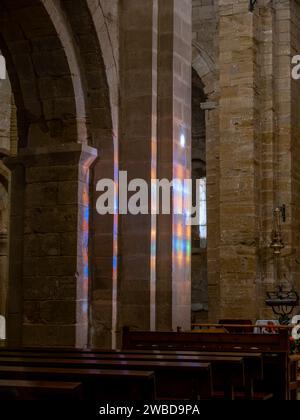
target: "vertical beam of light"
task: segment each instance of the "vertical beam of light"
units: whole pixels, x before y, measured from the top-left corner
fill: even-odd
[[[159,0],[153,3],[153,17],[152,40],[152,116],[151,120],[152,124],[151,145],[151,223],[150,257],[150,331],[156,331],[156,276],[157,234],[157,216],[156,212],[157,202],[157,194],[156,185],[153,189],[153,181],[157,179],[158,168],[157,167],[158,147],[157,143],[158,131],[158,85],[157,81],[158,75],[158,41],[159,23],[158,8]]]
[[[90,212],[89,190],[90,178],[90,168],[96,156],[91,156],[87,158],[82,158],[81,164],[82,178],[83,181],[79,181],[79,190],[80,194],[79,201],[82,210],[79,213],[79,225],[82,233],[81,242],[79,242],[79,248],[78,250],[81,261],[82,273],[82,284],[78,285],[79,293],[77,297],[77,302],[78,312],[82,318],[76,321],[88,325],[89,309],[89,234]],[[80,268],[77,272],[81,272]]]
[[[189,161],[190,147],[188,144],[185,131],[182,127],[178,139],[174,141],[173,152],[173,175],[174,179],[181,179],[181,187],[174,189],[173,196],[173,203],[176,205],[180,200],[183,204],[183,210],[182,214],[173,214],[173,273],[174,273],[172,290],[173,298],[173,310],[177,312],[173,314],[173,328],[179,327],[180,320],[179,313],[182,305],[186,302],[186,296],[189,292],[189,282],[185,280],[189,279],[191,252],[191,227],[187,225],[186,220],[188,213],[187,203],[190,201],[187,198],[191,192],[185,186],[184,180],[191,177]]]
[[[113,244],[112,277],[112,338],[111,336],[112,344],[112,349],[117,349],[117,313],[118,285],[117,281],[118,275],[118,242],[119,220],[119,180],[119,149],[118,140],[116,136],[114,135],[114,179],[115,186],[114,191],[114,209],[113,232]]]
[[[151,331],[155,331],[156,327],[156,265],[157,243],[157,217],[156,213],[157,205],[157,194],[156,183],[151,182],[151,240],[150,263],[150,327]],[[156,180],[157,176],[157,142],[156,138],[152,138],[152,152],[151,175],[151,181]]]

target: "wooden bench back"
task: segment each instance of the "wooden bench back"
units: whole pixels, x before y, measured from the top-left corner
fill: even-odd
[[[289,399],[289,385],[287,376],[288,368],[288,358],[290,349],[289,334],[289,330],[278,328],[276,334],[253,334],[254,327],[243,333],[225,333],[207,334],[200,331],[194,332],[150,332],[132,331],[128,328],[124,328],[123,333],[123,350],[177,350],[205,352],[260,353],[264,354],[264,359],[267,387],[271,385],[274,390],[275,398],[282,400]]]
[[[249,353],[253,352],[266,353],[289,353],[289,333],[287,329],[279,329],[278,334],[254,334],[253,332],[232,334],[227,333],[209,334],[198,332],[151,332],[133,331],[125,327],[123,330],[123,335],[122,346],[124,350],[141,350],[145,349],[174,350],[218,351],[227,352],[245,352]]]

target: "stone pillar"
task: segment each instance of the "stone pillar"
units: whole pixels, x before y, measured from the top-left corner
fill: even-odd
[[[96,199],[91,199],[94,204],[91,214],[91,269],[92,277],[91,298],[90,319],[91,323],[90,328],[90,346],[94,348],[102,348],[107,349],[115,346],[116,325],[115,314],[116,310],[117,278],[117,274],[118,215],[98,215],[96,208]],[[91,175],[93,188],[92,196],[96,197],[97,186],[98,182],[104,179],[118,180],[118,156],[116,148],[117,138],[113,140],[112,136],[105,136],[101,135],[101,158],[95,164]]]
[[[137,178],[144,179],[150,187],[152,178],[156,178],[157,107],[157,50],[158,0],[122,0],[121,4],[120,27],[120,40],[121,62],[120,68],[121,88],[120,147],[120,170],[128,172],[128,181]],[[119,267],[118,286],[118,327],[127,326],[147,330],[155,327],[155,306],[156,292],[155,288],[156,252],[155,246],[156,234],[156,217],[149,214],[123,215],[120,207]],[[149,207],[150,205],[150,191],[149,193]]]
[[[8,283],[6,308],[7,324],[7,341],[10,346],[18,346],[22,344],[23,291],[23,281],[22,277],[23,263],[24,218],[24,201],[25,179],[25,173],[23,165],[15,159],[9,158],[5,158],[4,163],[10,172],[10,180],[8,193],[9,201],[8,239],[8,274],[7,279]]]
[[[278,122],[277,95],[278,89],[277,82],[278,78],[279,62],[283,61],[279,58],[278,49],[282,51],[287,47],[282,48],[279,43],[274,7],[276,3],[271,4],[265,1],[260,4],[259,14],[260,16],[260,30],[259,59],[261,64],[259,85],[260,97],[261,149],[261,179],[260,188],[261,210],[261,217],[259,241],[259,261],[260,275],[258,278],[257,301],[259,310],[257,316],[260,319],[272,319],[274,315],[271,308],[266,307],[265,303],[266,295],[266,291],[275,289],[274,260],[270,246],[273,227],[273,216],[274,210],[279,204],[277,177],[277,155],[278,133],[277,128]],[[280,79],[284,75],[280,70]],[[289,70],[287,69],[287,78],[289,75]]]
[[[168,0],[164,1],[146,0],[142,3],[138,0],[126,0],[122,2],[121,21],[121,78],[122,82],[120,154],[120,169],[128,171],[128,179],[141,178],[151,185],[151,180],[165,178],[171,181],[175,178],[190,178],[191,156],[190,131],[191,119],[191,0]],[[143,329],[170,329],[179,326],[190,328],[191,311],[190,292],[190,227],[186,226],[184,216],[174,214],[163,216],[145,214],[136,216],[132,215],[124,215],[120,217],[120,223],[119,308],[119,326],[126,325]],[[183,191],[172,193],[171,202],[175,202]],[[149,191],[149,209],[151,195]]]
[[[219,250],[220,239],[219,210],[219,190],[220,188],[219,179],[219,112],[218,99],[214,96],[215,102],[208,102],[202,105],[202,109],[204,109],[206,114],[206,166],[207,188],[207,264],[208,286],[208,297],[209,307],[208,318],[209,322],[216,322],[219,318],[219,308],[220,295],[219,282],[220,276],[219,269],[220,265]]]
[[[7,317],[6,316],[6,312],[7,290],[7,269],[8,269],[7,265],[8,255],[8,238],[6,233],[0,233],[0,315]]]
[[[258,19],[257,10],[253,13],[249,13],[247,1],[241,2],[237,0],[219,0],[219,7],[220,16],[219,27],[220,52],[219,56],[220,76],[220,281],[219,285],[220,307],[220,317],[253,318],[254,321],[257,315],[256,286],[258,264],[257,258],[259,231],[259,189],[258,180],[260,175],[259,154],[259,114],[256,89],[258,77],[257,46],[257,29]]]
[[[285,144],[285,150],[279,150],[279,165],[278,182],[280,186],[280,200],[281,204],[285,204],[289,207],[288,197],[286,191],[286,178],[288,174],[287,167],[285,160],[287,154],[290,154],[291,168],[291,196],[290,205],[291,211],[288,211],[287,227],[289,230],[288,240],[290,237],[291,251],[291,255],[284,259],[282,268],[283,276],[283,281],[289,288],[294,287],[300,296],[300,235],[299,231],[300,227],[300,190],[299,177],[300,159],[299,155],[300,151],[299,141],[300,129],[299,113],[300,101],[300,80],[295,80],[290,77],[290,72],[283,78],[277,80],[280,84],[279,106],[281,110],[280,121],[280,132],[279,145]],[[287,69],[289,57],[300,54],[300,32],[299,28],[300,10],[299,2],[289,2],[285,1],[277,5],[277,13],[278,25],[280,25],[280,32],[278,36],[281,42],[283,58],[281,62],[283,68]],[[290,95],[291,104],[290,109],[291,117],[290,125],[291,143],[288,142],[287,106],[286,101]],[[290,92],[283,95],[282,90],[290,85]],[[290,38],[290,50],[284,48]],[[300,313],[295,311],[294,314]]]
[[[7,226],[8,222],[8,180],[6,177],[6,172],[0,162],[0,315],[6,317],[6,312],[7,290],[8,285],[7,282],[8,244]]]
[[[13,255],[17,255],[17,276],[15,281],[10,274],[10,282],[19,281],[18,288],[23,284],[23,290],[19,294],[23,300],[22,345],[61,346],[72,346],[83,347],[87,345],[88,331],[89,258],[88,252],[89,240],[89,170],[97,155],[95,149],[79,144],[66,144],[62,146],[42,148],[33,150],[25,149],[20,151],[18,160],[22,164],[25,183],[23,190],[24,198],[24,226],[22,230],[22,214],[14,214],[22,207],[22,201],[12,200],[11,230],[17,229],[13,222],[14,216],[19,222],[18,232],[22,231],[24,235],[12,235],[10,265],[12,270]],[[13,284],[10,283],[10,299],[13,298]],[[19,250],[12,249],[13,243],[19,243]],[[19,302],[12,306],[15,308],[21,307],[20,297]],[[16,193],[14,187],[12,181],[12,192]],[[7,319],[10,323],[10,313]],[[21,273],[23,281],[19,278]],[[21,173],[18,180],[22,179]]]
[[[166,0],[159,2],[159,45],[158,78],[158,178],[167,180],[191,178],[191,0]],[[156,309],[157,329],[175,329],[179,326],[190,330],[191,310],[191,229],[186,223],[184,215],[170,215],[160,215],[158,219],[157,260],[157,304]],[[172,197],[173,207],[180,196],[184,196],[184,191],[174,191]]]

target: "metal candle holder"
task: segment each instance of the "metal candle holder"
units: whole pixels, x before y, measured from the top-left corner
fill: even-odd
[[[275,291],[267,293],[267,298],[265,302],[267,306],[272,307],[273,313],[279,317],[280,324],[289,324],[290,317],[295,307],[297,307],[299,303],[299,294],[294,290],[284,290],[284,286],[279,285]],[[279,207],[274,210],[274,226],[272,234],[272,240],[270,247],[273,251],[275,267],[275,282],[278,283],[279,273],[279,260],[282,251],[285,247],[282,237],[281,230],[281,218],[285,223],[286,217],[286,208],[284,204],[282,207]]]

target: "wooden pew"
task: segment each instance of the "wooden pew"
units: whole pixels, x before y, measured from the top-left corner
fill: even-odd
[[[48,401],[59,400],[63,401],[76,400],[82,400],[83,395],[82,392],[82,384],[78,382],[69,382],[39,381],[13,380],[8,380],[0,379],[0,401],[23,400],[44,400]]]
[[[53,349],[49,352],[42,352],[42,357],[46,358],[95,359],[99,358],[103,359],[152,360],[156,359],[170,361],[178,360],[185,361],[198,361],[209,362],[212,364],[213,376],[213,381],[216,386],[222,383],[226,398],[232,398],[232,391],[234,387],[237,389],[244,389],[249,399],[253,399],[253,386],[254,380],[261,380],[263,377],[263,365],[262,354],[252,353],[247,354],[243,353],[203,353],[195,352],[153,351],[149,350],[139,351],[112,352],[97,350],[86,352],[73,349],[71,353],[60,352],[59,349]],[[30,358],[41,357],[39,349],[30,352],[26,349],[25,353],[22,349],[12,351],[8,350],[4,352],[0,352],[0,360],[4,356]],[[243,360],[244,367],[239,366],[242,362],[241,357]],[[232,357],[237,365],[232,362]]]
[[[245,330],[244,326],[252,326],[252,321],[247,319],[221,319],[220,321],[219,319],[219,324],[224,325],[226,325],[226,328],[229,333],[241,333],[245,332]]]
[[[184,362],[176,360],[170,361],[144,360],[131,360],[73,359],[52,359],[35,358],[0,357],[1,368],[7,366],[14,367],[19,366],[24,368],[41,367],[52,368],[89,369],[106,369],[147,370],[151,370],[155,372],[156,382],[156,392],[159,399],[173,398],[184,399],[210,399],[212,395],[212,373],[210,363],[190,362]]]
[[[296,355],[290,355],[289,358],[289,363],[288,378],[290,385],[291,400],[296,400],[298,399],[298,395],[300,388],[299,365],[300,359],[300,355],[298,354],[294,354]]]
[[[3,366],[0,365],[0,377],[4,380],[10,380],[15,381],[20,380],[31,381],[82,382],[83,400],[104,401],[150,401],[155,400],[155,376],[153,371],[124,370],[92,369],[80,368],[80,369],[49,367]]]
[[[154,332],[130,331],[130,329],[125,327],[123,330],[122,350],[170,350],[201,351],[253,353],[261,352],[262,353],[285,353],[289,352],[289,335],[287,329],[279,329],[279,334],[255,334],[251,333],[235,334],[224,333],[214,334],[203,334],[200,332]]]
[[[151,360],[151,355],[160,355],[154,359],[167,360],[198,361],[202,360],[211,363],[213,368],[213,375],[214,383],[220,387],[221,382],[223,384],[222,389],[224,389],[226,398],[232,398],[232,390],[234,385],[236,388],[245,388],[246,394],[249,399],[253,398],[253,380],[262,379],[263,372],[262,365],[262,355],[254,353],[247,354],[231,353],[206,353],[178,351],[179,352],[169,351],[138,350],[131,351],[113,352],[93,349],[89,350],[67,349],[62,350],[58,348],[42,349],[36,348],[32,349],[24,348],[16,350],[6,349],[0,352],[0,356],[21,356],[25,358],[39,357],[50,358],[81,358],[94,359],[98,358],[105,359],[129,359],[144,360],[146,355],[146,359]],[[225,364],[223,359],[232,357],[243,358],[244,368],[232,365],[232,370],[229,366],[230,359]],[[240,359],[236,363],[242,363]],[[173,356],[167,358],[166,355]]]
[[[287,373],[289,364],[289,335],[288,330],[279,328],[277,334],[269,334],[271,335],[249,333],[235,334],[223,333],[225,334],[203,334],[199,332],[146,332],[130,331],[128,328],[124,328],[123,335],[123,350],[134,350],[185,351],[247,353],[262,353],[264,362],[264,382],[261,389],[274,389],[274,398],[285,400],[290,398],[290,392]]]
[[[224,397],[227,399],[233,399],[233,392],[235,387],[246,388],[246,384],[244,358],[240,356],[233,355],[229,357],[220,355],[203,354],[185,355],[167,354],[163,355],[146,353],[142,354],[128,354],[111,352],[113,353],[92,353],[88,354],[74,353],[44,353],[43,358],[53,359],[58,360],[62,359],[75,360],[77,356],[77,362],[83,360],[93,361],[96,365],[106,360],[148,361],[179,362],[195,362],[210,363],[212,367],[213,386],[224,391]],[[41,356],[36,352],[26,353],[25,358],[21,352],[12,352],[9,356],[11,358],[23,357],[21,359],[32,360],[39,359]],[[0,356],[0,364],[2,359],[6,360],[7,354]],[[69,358],[65,357],[69,354]]]

